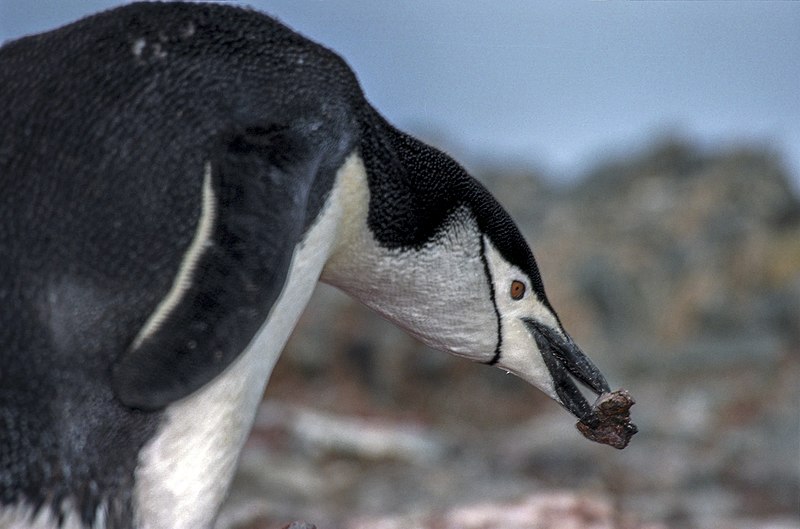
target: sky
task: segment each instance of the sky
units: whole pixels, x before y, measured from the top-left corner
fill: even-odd
[[[404,130],[440,140],[465,165],[487,160],[537,167],[561,180],[576,176],[598,161],[642,149],[658,137],[675,133],[710,148],[744,144],[765,146],[783,155],[797,191],[800,187],[800,2],[536,2],[524,0],[250,0],[243,3],[272,14],[290,26],[341,54],[356,72],[370,101],[392,122]],[[125,2],[105,0],[0,0],[0,41],[52,28],[97,11]]]

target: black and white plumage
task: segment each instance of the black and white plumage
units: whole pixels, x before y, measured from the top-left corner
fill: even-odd
[[[590,407],[569,376],[575,376],[597,393],[609,390],[604,378],[571,341],[546,298],[533,255],[511,219],[489,193],[449,157],[393,128],[366,101],[352,72],[338,56],[262,14],[239,8],[208,4],[139,4],[96,15],[50,32],[12,41],[0,50],[0,527],[198,529],[209,527],[226,492],[269,373],[319,279],[336,285],[432,346],[511,371],[543,390],[580,418],[591,418]]]

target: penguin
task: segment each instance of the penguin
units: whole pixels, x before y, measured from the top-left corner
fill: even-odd
[[[180,3],[133,3],[74,22],[58,29],[8,42],[0,51],[0,528],[210,529],[228,488],[271,370],[319,280],[334,285],[434,348],[511,372],[538,388],[583,421],[593,421],[593,410],[575,382],[598,394],[610,391],[605,377],[568,335],[547,298],[533,254],[514,222],[489,192],[450,157],[395,128],[368,103],[353,72],[339,56],[258,11],[228,5]]]

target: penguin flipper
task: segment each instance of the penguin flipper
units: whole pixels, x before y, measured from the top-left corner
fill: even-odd
[[[113,367],[112,382],[115,394],[126,406],[145,410],[157,410],[195,391],[225,370],[247,346],[268,316],[284,285],[295,247],[303,235],[308,195],[316,173],[316,158],[300,134],[283,127],[250,127],[225,137],[222,150],[205,165],[202,212],[193,241],[186,253],[171,290],[152,314],[133,343],[118,359]]]

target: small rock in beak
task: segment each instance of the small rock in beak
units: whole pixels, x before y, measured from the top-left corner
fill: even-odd
[[[621,389],[600,395],[592,407],[594,421],[592,425],[580,421],[575,425],[586,438],[599,443],[606,444],[618,449],[624,449],[628,444],[632,436],[638,432],[638,428],[631,422],[630,409],[635,402],[627,390]]]

